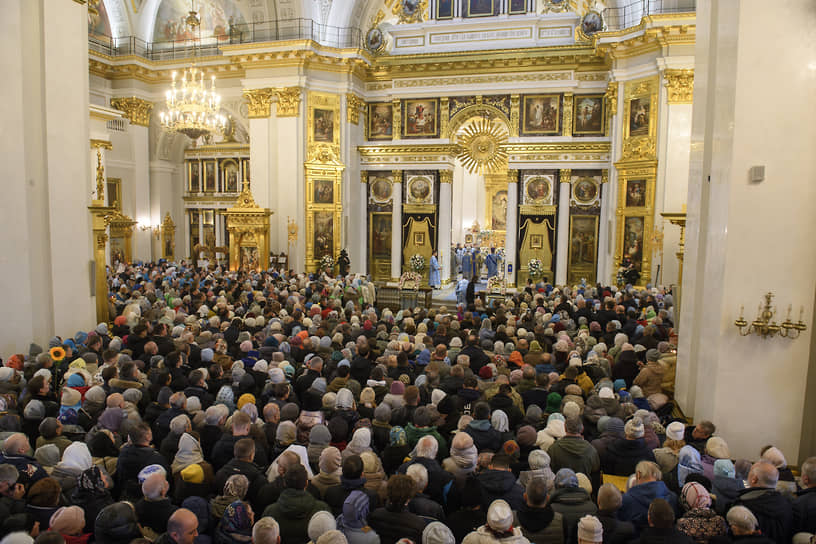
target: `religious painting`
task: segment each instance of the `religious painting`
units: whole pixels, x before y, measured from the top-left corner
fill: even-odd
[[[242,25],[246,22],[236,2],[227,2],[223,0],[197,0],[194,5],[199,16],[200,24],[197,29],[191,30],[185,21],[191,8],[190,0],[163,0],[158,8],[154,25],[153,42],[182,42],[200,39],[206,43],[214,40],[225,41],[229,39],[230,31],[233,25]]]
[[[405,100],[404,133],[405,138],[434,138],[438,136],[438,124],[437,119],[438,103],[438,99],[421,99],[417,100]]]
[[[525,179],[523,192],[524,204],[531,205],[549,205],[552,201],[552,182],[551,178],[543,176],[532,176]]]
[[[390,259],[391,255],[392,221],[392,217],[390,213],[375,213],[371,215],[371,239],[372,257],[376,259]]]
[[[368,140],[389,140],[393,139],[393,103],[372,103],[368,105]]]
[[[425,232],[414,232],[414,245],[418,247],[426,245],[425,244]]]
[[[125,237],[115,237],[111,236],[109,240],[110,248],[110,259],[112,264],[117,262],[124,263],[126,262],[125,251]]]
[[[314,257],[318,260],[324,256],[334,254],[334,211],[314,211],[313,221],[314,229],[313,237]]]
[[[232,160],[228,160],[221,163],[222,186],[224,192],[233,193],[239,192],[239,168],[237,163]]]
[[[554,94],[554,95],[524,95],[523,108],[522,131],[524,135],[555,135],[559,133],[560,129],[560,117],[561,95]]]
[[[491,230],[506,231],[507,204],[507,190],[499,190],[491,196]]]
[[[582,19],[581,27],[584,33],[588,36],[603,30],[603,20],[601,14],[595,11],[589,11]]]
[[[465,235],[465,243],[467,244],[471,244],[474,242],[474,238],[473,234],[469,233]]]
[[[377,177],[372,180],[369,180],[370,185],[371,199],[374,203],[381,204],[387,203],[391,200],[392,190],[392,185],[389,179],[385,177]]]
[[[407,204],[433,204],[432,182],[430,178],[423,176],[415,176],[409,179],[407,187]]]
[[[490,16],[494,14],[494,0],[468,0],[467,6],[468,8],[467,17],[479,17]]]
[[[590,177],[583,177],[573,184],[573,199],[580,205],[589,205],[595,202],[598,195],[598,185],[594,179]]]
[[[196,192],[200,191],[200,164],[197,160],[189,163],[188,182],[189,192]]]
[[[381,29],[378,27],[374,27],[367,32],[365,38],[365,47],[372,53],[377,53],[384,47],[385,43],[384,36]]]
[[[574,109],[574,117],[573,135],[603,135],[604,113],[604,95],[580,95],[574,97],[573,107]]]
[[[625,201],[626,207],[640,207],[645,206],[646,192],[646,180],[641,179],[639,180],[628,180],[626,184],[626,199]]]
[[[569,263],[570,268],[583,268],[594,269],[596,263],[597,231],[598,216],[571,216],[571,225]]]
[[[638,270],[640,271],[643,257],[644,231],[644,217],[626,217],[624,221],[624,238],[623,242],[624,258],[629,258]]]
[[[530,244],[532,249],[543,249],[543,235],[539,234],[532,234],[530,237]]]
[[[437,0],[436,7],[436,14],[435,18],[439,20],[451,19],[453,15],[453,0]]]
[[[315,142],[329,143],[333,143],[334,137],[334,110],[315,108],[313,116],[313,137]]]
[[[204,162],[204,192],[216,192],[216,179],[215,170],[216,164],[214,160],[208,160]]]
[[[630,100],[629,115],[629,136],[643,136],[649,134],[650,104],[650,97],[646,96],[639,98],[634,98]]]
[[[108,14],[103,0],[90,0],[89,4],[89,8],[95,8],[96,12],[95,14],[92,9],[88,9],[88,34],[104,38],[109,38],[112,34]]]
[[[334,184],[333,180],[322,179],[314,180],[314,187],[313,204],[334,204],[334,196],[333,192],[334,188]]]
[[[509,14],[522,14],[527,12],[527,0],[509,0]]]
[[[242,246],[240,249],[240,268],[244,270],[256,270],[260,267],[258,247],[250,247]]]
[[[122,200],[121,179],[108,177],[106,180],[106,191],[105,195],[107,199],[107,205],[121,211],[122,207]]]

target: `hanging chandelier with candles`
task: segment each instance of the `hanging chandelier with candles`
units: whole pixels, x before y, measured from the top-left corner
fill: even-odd
[[[213,133],[223,133],[226,125],[226,117],[220,114],[220,96],[216,93],[215,86],[216,77],[211,75],[210,86],[208,90],[204,80],[204,72],[196,67],[195,60],[195,38],[193,44],[194,59],[190,67],[184,69],[179,87],[177,84],[177,72],[173,72],[171,86],[166,93],[166,105],[167,111],[160,114],[161,124],[165,131],[182,133],[195,141],[202,136]],[[192,9],[185,21],[194,36],[200,24],[200,20],[196,11]]]

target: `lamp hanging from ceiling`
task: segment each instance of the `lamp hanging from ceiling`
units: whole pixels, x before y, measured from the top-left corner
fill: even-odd
[[[166,105],[167,111],[160,114],[161,124],[164,130],[184,134],[194,141],[202,136],[213,133],[223,133],[226,125],[226,118],[219,113],[221,97],[215,91],[216,76],[211,76],[209,90],[204,82],[204,71],[196,67],[196,36],[200,28],[200,19],[191,1],[191,9],[185,21],[193,36],[193,60],[190,67],[184,69],[180,83],[177,87],[177,72],[173,72],[171,86],[166,93]]]

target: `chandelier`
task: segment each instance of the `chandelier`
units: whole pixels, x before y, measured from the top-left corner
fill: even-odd
[[[182,75],[180,86],[177,86],[177,72],[173,72],[171,86],[166,93],[166,105],[167,111],[160,114],[161,124],[164,130],[184,134],[195,142],[199,137],[212,133],[222,133],[226,125],[226,118],[219,113],[221,97],[215,91],[215,75],[211,76],[211,82],[208,90],[205,84],[204,72],[195,66],[195,39],[193,45],[194,60],[189,68],[185,68]],[[191,10],[185,20],[193,35],[200,22],[198,15],[195,11]]]

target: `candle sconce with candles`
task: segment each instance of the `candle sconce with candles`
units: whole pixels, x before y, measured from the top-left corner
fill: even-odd
[[[764,305],[760,303],[758,309],[757,316],[750,324],[743,318],[744,307],[740,306],[740,316],[734,323],[739,329],[740,336],[746,336],[754,334],[763,338],[771,338],[777,335],[791,339],[797,338],[801,332],[808,329],[802,319],[804,312],[804,306],[800,307],[800,313],[798,322],[794,323],[791,318],[792,305],[789,305],[786,320],[778,325],[774,319],[777,312],[776,306],[772,305],[773,293],[769,292],[764,295],[765,302]]]

